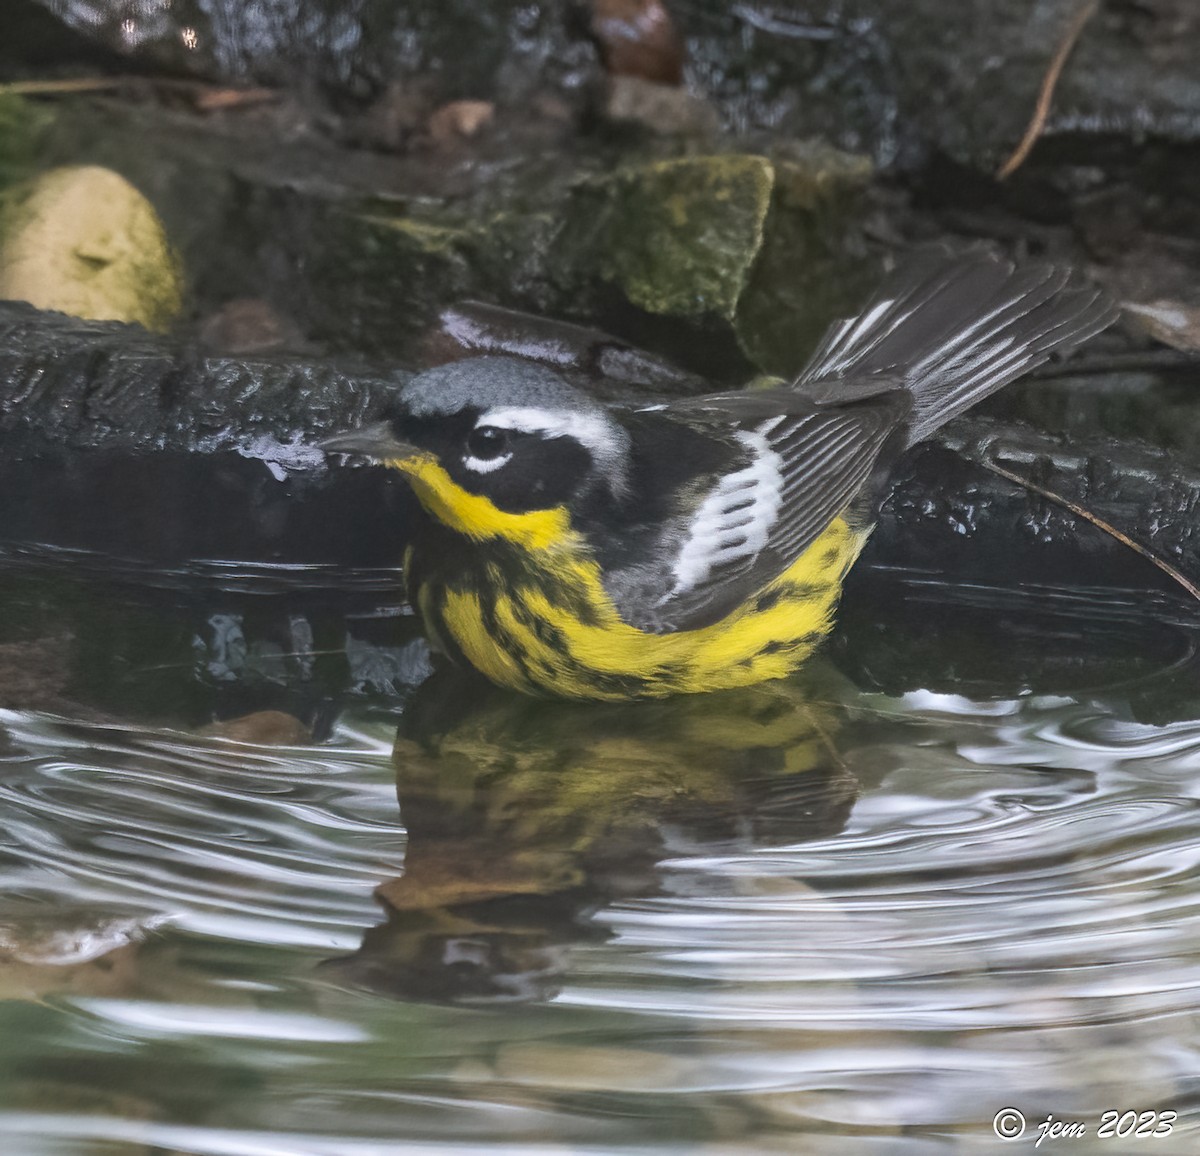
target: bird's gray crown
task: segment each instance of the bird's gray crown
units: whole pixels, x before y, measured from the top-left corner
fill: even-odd
[[[484,410],[496,407],[526,407],[550,410],[574,410],[584,413],[602,412],[604,408],[544,365],[511,357],[486,355],[454,362],[428,370],[411,379],[400,392],[401,403],[415,417],[431,417],[454,414],[469,406]]]

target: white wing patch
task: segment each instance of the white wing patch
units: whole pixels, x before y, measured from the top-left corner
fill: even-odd
[[[736,436],[755,454],[749,465],[723,478],[704,500],[692,519],[687,536],[673,567],[676,584],[664,601],[707,581],[714,569],[742,561],[751,562],[765,547],[781,506],[783,482],[782,459],[770,446],[764,434],[780,419],[773,419],[753,432],[738,432]]]

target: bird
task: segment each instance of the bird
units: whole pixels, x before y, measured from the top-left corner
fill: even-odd
[[[1056,354],[1065,354],[1105,328],[1117,316],[1113,300],[1066,266],[1046,261],[1012,262],[985,249],[956,254],[916,253],[886,276],[857,316],[833,322],[803,370],[789,382],[677,399],[603,404],[542,363],[489,353],[418,372],[400,388],[386,420],[323,441],[325,453],[365,455],[404,474],[422,510],[401,561],[406,589],[433,649],[508,689],[542,697],[617,701],[723,690],[786,677],[802,666],[832,629],[843,580],[868,539],[898,457],[955,417]]]

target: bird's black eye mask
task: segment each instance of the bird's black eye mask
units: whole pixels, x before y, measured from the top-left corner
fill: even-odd
[[[595,475],[590,452],[573,438],[490,426],[478,423],[482,410],[472,409],[425,418],[403,413],[391,419],[392,431],[399,441],[433,454],[458,486],[485,497],[505,512],[520,513],[552,508],[570,502]]]

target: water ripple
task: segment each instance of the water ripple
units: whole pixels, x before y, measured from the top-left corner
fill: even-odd
[[[154,1144],[199,1153],[540,1152],[550,1136],[573,1151],[888,1153],[990,1152],[992,1115],[1003,1105],[1096,1123],[1106,1107],[1177,1108],[1181,1129],[1155,1152],[1192,1152],[1200,1052],[1200,721],[1153,727],[1131,720],[1124,705],[1048,696],[991,703],[923,694],[853,702],[857,725],[836,736],[836,764],[860,794],[841,831],[764,840],[750,810],[719,838],[704,824],[634,815],[634,831],[664,847],[644,877],[624,843],[619,885],[568,914],[575,938],[542,946],[562,897],[573,840],[604,859],[577,813],[597,809],[595,790],[556,795],[556,776],[487,761],[481,782],[463,769],[484,747],[480,732],[468,732],[443,766],[414,764],[400,791],[411,842],[400,831],[388,728],[345,725],[329,747],[264,750],[153,732],[4,715],[0,912],[59,896],[127,915],[166,919],[214,961],[200,986],[147,994],[84,989],[57,998],[70,1024],[43,1028],[43,1049],[68,1030],[76,1060],[131,1065],[125,1086],[154,1090],[160,1119],[11,1110],[0,1123],[28,1152],[69,1153],[79,1141]],[[439,1007],[393,998],[445,968],[517,965],[524,950],[554,990],[522,1009]],[[179,1043],[203,1059],[205,1079],[236,1073],[199,1123],[184,1125],[166,1089],[182,1070],[144,1066]],[[387,931],[367,991],[320,969],[288,984],[291,953],[317,964]],[[509,906],[437,906],[433,899],[462,886],[512,888]],[[556,891],[531,890],[539,855],[549,857]],[[399,908],[386,921],[371,892],[386,879]]]
[[[343,734],[341,748],[316,751],[252,748],[165,732],[139,732],[8,713],[1,717],[11,748],[1,760],[0,805],[6,818],[0,841],[0,880],[18,870],[6,890],[56,889],[64,872],[72,879],[75,896],[168,916],[178,928],[202,927],[209,936],[227,915],[230,935],[242,937],[248,917],[257,921],[257,940],[295,942],[305,936],[327,946],[331,930],[344,940],[350,927],[370,925],[376,915],[370,887],[395,873],[403,858],[403,835],[398,828],[393,779],[381,754],[387,742]]]

